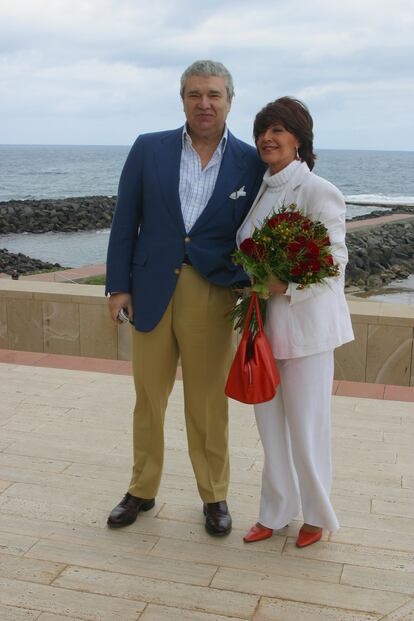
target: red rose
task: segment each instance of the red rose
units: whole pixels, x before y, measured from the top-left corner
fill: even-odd
[[[299,264],[294,266],[293,266],[290,271],[291,275],[295,277],[299,277],[303,275],[306,271],[306,269],[304,269],[303,264]]]
[[[283,216],[283,214],[278,214],[274,216],[267,221],[268,226],[272,229],[277,228],[277,226],[285,219],[281,216]]]
[[[324,259],[325,264],[333,267],[334,263],[332,255],[329,255],[324,258]]]
[[[315,274],[319,272],[321,268],[321,264],[319,260],[315,259],[314,259],[309,262],[309,270],[307,271],[310,271]]]
[[[286,215],[287,216],[286,219],[292,222],[296,222],[302,219],[303,216],[300,213],[296,212],[287,212]]]
[[[252,238],[246,238],[240,245],[240,249],[242,252],[248,256],[253,257],[255,256],[255,250],[256,244],[253,240]]]
[[[262,245],[257,243],[251,238],[246,238],[240,245],[240,249],[243,253],[252,258],[258,259],[259,261],[264,259],[266,256],[266,248]]]
[[[300,251],[303,246],[302,244],[297,241],[292,241],[294,242],[290,242],[287,246],[287,251],[290,258],[292,258]]]
[[[320,252],[320,250],[318,246],[314,241],[310,240],[309,240],[306,245],[306,246],[308,253],[314,257],[315,257],[319,256]]]
[[[303,249],[307,244],[307,240],[306,237],[302,235],[298,235],[295,241],[300,244],[300,245]]]

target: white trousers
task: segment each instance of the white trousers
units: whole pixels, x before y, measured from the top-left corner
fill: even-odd
[[[331,397],[334,365],[333,350],[309,356],[277,361],[280,379],[275,398],[268,402],[255,405],[256,420],[264,450],[264,466],[263,470],[259,522],[266,527],[276,529],[283,528],[302,511],[304,522],[333,531],[340,527],[329,498],[332,475],[331,452]]]

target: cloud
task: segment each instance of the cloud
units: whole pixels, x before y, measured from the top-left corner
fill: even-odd
[[[201,7],[188,0],[39,0],[16,0],[0,5],[0,118],[1,142],[35,142],[76,143],[130,143],[138,132],[177,126],[182,122],[182,109],[178,94],[180,74],[196,58],[211,58],[225,62],[235,77],[236,97],[230,119],[231,128],[242,137],[250,140],[253,115],[268,101],[284,94],[299,96],[309,104],[325,147],[349,145],[351,125],[362,128],[352,139],[355,147],[379,148],[376,128],[381,124],[383,148],[414,148],[414,129],[410,111],[413,92],[412,67],[414,17],[410,0],[394,0],[391,6],[387,0],[344,0],[339,4],[326,0],[258,0],[253,4],[247,0],[212,0]],[[400,119],[401,136],[395,136],[396,116]]]

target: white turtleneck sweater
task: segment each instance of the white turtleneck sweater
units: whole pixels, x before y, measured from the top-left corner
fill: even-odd
[[[347,260],[347,251],[345,243],[345,215],[346,209],[343,197],[337,188],[327,181],[310,172],[306,164],[295,160],[280,172],[273,175],[266,172],[263,179],[262,194],[237,233],[237,243],[251,236],[255,226],[260,226],[264,219],[283,205],[287,206],[293,201],[311,220],[319,220],[327,227],[334,259],[341,266],[341,276],[337,278],[330,278],[300,290],[294,282],[289,282],[285,295],[272,295],[268,301],[265,327],[275,358],[286,359],[311,355],[333,349],[344,343],[353,340],[352,326],[344,293],[343,274]]]
[[[241,241],[251,236],[255,227],[260,227],[265,219],[274,211],[276,211],[282,207],[289,187],[289,182],[297,168],[301,165],[300,161],[295,160],[278,173],[271,175],[269,169],[264,174],[263,180],[267,187],[265,191],[259,200],[255,208],[245,221],[242,226],[239,233]]]

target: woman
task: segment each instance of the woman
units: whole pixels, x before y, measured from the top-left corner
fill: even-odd
[[[280,384],[274,400],[255,406],[256,421],[264,449],[264,463],[259,520],[243,538],[247,543],[271,537],[273,531],[284,527],[302,511],[304,520],[295,544],[300,548],[320,540],[324,529],[334,531],[340,526],[329,498],[331,483],[330,412],[334,365],[334,348],[353,340],[352,326],[344,293],[344,272],[348,257],[345,242],[345,205],[343,197],[336,187],[311,172],[314,165],[312,117],[304,104],[290,97],[283,97],[265,106],[257,115],[254,124],[254,137],[259,154],[268,167],[257,197],[237,235],[238,245],[273,211],[293,203],[310,219],[322,221],[328,230],[334,261],[340,265],[341,275],[299,290],[294,282],[283,282],[274,276],[268,283],[270,297],[265,326],[279,370]]]

